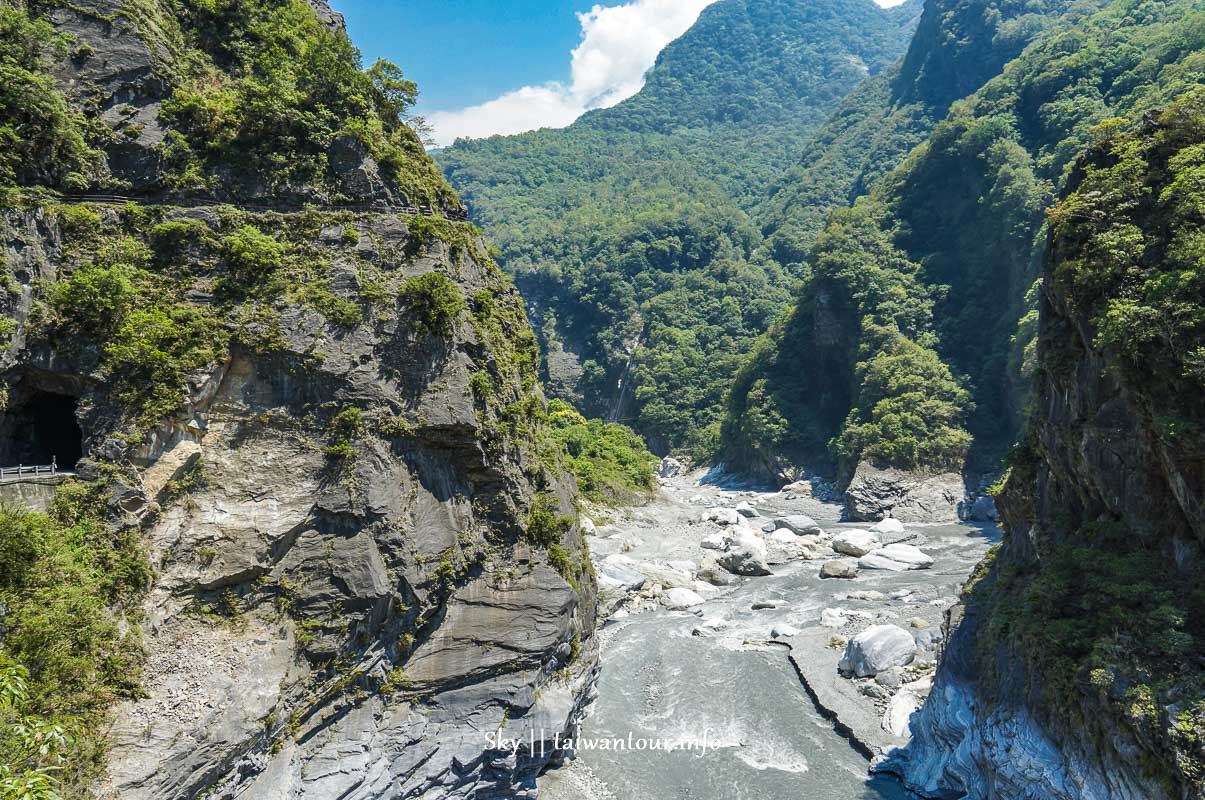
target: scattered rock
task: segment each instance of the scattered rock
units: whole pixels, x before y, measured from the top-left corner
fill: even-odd
[[[718,558],[719,565],[730,572],[738,575],[751,576],[763,576],[772,574],[766,562],[766,551],[765,544],[750,531],[741,531],[732,537],[727,551]]]
[[[899,572],[912,570],[927,569],[933,565],[934,559],[919,549],[911,545],[901,544],[891,544],[873,551],[859,559],[858,563],[860,567],[867,569],[879,569]]]
[[[682,587],[677,587],[667,591],[662,599],[662,601],[666,608],[673,610],[681,610],[703,604],[706,600],[693,590]]]
[[[761,515],[746,501],[742,501],[735,507],[735,511],[742,516],[748,518],[755,518]]]
[[[836,552],[855,557],[861,557],[879,548],[882,543],[877,535],[871,531],[855,529],[838,532],[833,539],[831,545]]]
[[[905,532],[905,528],[902,522],[896,519],[890,517],[879,521],[870,528],[871,532],[882,534],[899,534]]]
[[[686,468],[682,462],[669,456],[663,458],[660,464],[658,473],[661,478],[668,478],[679,477],[685,472]]]
[[[768,540],[775,543],[785,545],[795,545],[800,544],[800,538],[786,528],[780,528],[768,535]]]
[[[703,549],[720,550],[724,549],[726,542],[724,537],[720,534],[709,534],[700,541],[700,545]]]
[[[727,622],[721,618],[717,617],[708,618],[692,629],[692,636],[712,636],[728,627]]]
[[[598,581],[603,586],[607,586],[625,591],[636,591],[643,587],[646,581],[646,577],[631,566],[630,560],[622,556],[611,556],[606,559],[598,573]]]
[[[911,628],[922,630],[926,629],[930,627],[930,622],[923,618],[915,617],[908,620],[909,624]]]
[[[877,684],[888,689],[895,689],[900,687],[903,682],[904,672],[902,667],[894,666],[877,673],[874,678]]]
[[[686,573],[694,573],[698,568],[698,564],[689,560],[672,560],[666,562],[666,565],[671,568]]]
[[[773,526],[772,530],[779,528],[786,528],[798,535],[814,534],[818,534],[822,532],[820,526],[810,517],[802,514],[775,518],[772,522]]]
[[[844,626],[848,620],[847,612],[842,609],[827,608],[822,611],[820,625],[829,628],[838,629]]]
[[[799,635],[800,631],[796,628],[792,626],[784,624],[773,626],[770,633],[771,639],[789,638]]]
[[[579,525],[582,531],[587,535],[594,535],[596,532],[596,526],[592,519],[588,517],[582,516],[579,521]]]
[[[722,569],[717,566],[709,566],[700,568],[696,574],[697,579],[716,587],[722,587],[731,585],[733,580],[730,574]]]
[[[851,561],[840,559],[836,559],[826,562],[822,567],[820,573],[820,578],[828,578],[851,579],[856,578],[858,574],[858,565]]]
[[[903,666],[909,663],[912,659],[917,647],[912,635],[900,627],[893,625],[880,625],[870,627],[850,640],[838,665],[839,671],[861,677],[869,677],[893,666]]]
[[[944,640],[944,635],[938,629],[929,628],[917,632],[914,637],[918,646],[926,650],[932,650]]]
[[[881,592],[873,590],[860,590],[847,593],[844,599],[868,602],[875,602],[885,600],[885,595]]]
[[[608,560],[615,558],[626,558],[631,562],[630,566],[642,574],[650,581],[658,583],[667,588],[690,587],[694,581],[693,572],[679,570],[666,565],[640,560],[634,560],[624,556],[611,556]]]
[[[743,518],[735,509],[718,508],[709,510],[707,518],[722,526],[738,526]]]
[[[753,611],[762,610],[768,610],[777,609],[780,604],[776,601],[759,601],[753,603],[751,607]]]
[[[865,696],[880,700],[886,700],[892,696],[890,692],[872,681],[859,685],[859,692]]]

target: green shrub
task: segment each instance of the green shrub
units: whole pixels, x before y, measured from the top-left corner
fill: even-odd
[[[69,37],[57,32],[51,21],[31,18],[28,10],[14,3],[0,4],[0,187],[26,182],[36,182],[44,175],[53,187],[69,191],[86,189],[96,171],[101,154],[87,143],[88,124],[83,115],[69,106],[47,69],[51,61],[68,55]]]
[[[62,485],[48,515],[0,508],[0,557],[6,568],[0,571],[0,600],[6,609],[4,642],[0,657],[0,695],[9,695],[7,703],[0,698],[0,776],[10,782],[3,789],[24,785],[40,787],[40,791],[71,789],[74,797],[99,776],[104,724],[109,709],[115,701],[137,697],[142,653],[137,639],[139,601],[152,575],[134,530],[112,530],[100,516],[105,503],[100,488],[73,482]],[[52,739],[44,741],[49,747],[31,752],[20,739],[30,728],[72,738],[69,748]],[[14,725],[20,720],[31,726],[22,731]],[[34,794],[15,797],[53,797]]]
[[[466,306],[463,294],[458,285],[441,273],[429,272],[407,279],[400,290],[400,298],[406,304],[421,328],[432,335],[440,336],[449,334],[456,319]]]
[[[488,371],[480,370],[475,372],[470,376],[469,387],[474,399],[479,404],[484,404],[487,399],[493,394],[493,383]]]
[[[284,247],[272,237],[249,225],[245,225],[223,240],[223,246],[231,271],[241,283],[247,284],[263,278],[281,266],[283,259]]]
[[[339,461],[348,461],[356,457],[356,451],[354,441],[362,436],[365,430],[365,424],[363,412],[358,407],[347,407],[334,416],[329,425],[331,440],[324,451],[327,457]]]
[[[299,300],[322,314],[330,323],[339,327],[348,328],[354,327],[363,322],[363,312],[359,305],[335,293],[326,279],[309,282],[299,290],[296,295]]]
[[[548,493],[540,493],[533,498],[527,517],[525,534],[528,542],[536,546],[546,548],[560,544],[562,539],[572,528],[574,521],[572,517],[559,514],[555,495]]]
[[[632,501],[649,492],[656,485],[652,465],[656,459],[646,449],[640,437],[629,428],[617,423],[604,423],[599,420],[588,420],[561,399],[548,402],[548,419],[553,438],[566,453],[570,470],[576,477],[581,491],[593,501],[607,503]]]
[[[51,294],[50,302],[59,318],[70,321],[72,325],[100,333],[112,330],[135,302],[134,280],[137,272],[128,264],[115,264],[108,266],[100,266],[92,264],[79,268],[66,281],[56,284]]]

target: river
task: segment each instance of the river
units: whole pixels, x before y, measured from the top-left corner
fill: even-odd
[[[600,631],[602,668],[596,696],[579,737],[577,759],[540,779],[540,798],[555,800],[772,800],[795,798],[822,800],[901,800],[909,795],[890,779],[867,777],[868,760],[822,716],[804,688],[783,644],[770,641],[773,626],[813,628],[826,607],[867,610],[876,622],[922,614],[936,621],[956,595],[958,586],[996,537],[996,531],[960,525],[916,528],[936,562],[933,569],[906,573],[865,572],[855,581],[819,580],[817,561],[793,561],[775,566],[772,577],[740,578],[691,611],[670,611],[655,607],[610,620]],[[625,512],[590,540],[596,561],[621,550],[637,561],[658,564],[685,559],[697,562],[705,556],[697,541],[716,528],[696,521],[702,507],[732,505],[746,499],[765,515],[806,512],[827,529],[841,528],[838,506],[774,494],[748,495],[676,478],[657,503]],[[843,594],[854,589],[898,593],[903,588],[918,592],[907,600],[869,603],[846,600]],[[672,751],[643,749],[659,742],[692,747]]]

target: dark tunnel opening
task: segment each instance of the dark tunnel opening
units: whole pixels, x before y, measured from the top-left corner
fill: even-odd
[[[67,395],[43,391],[34,391],[4,414],[3,422],[0,426],[0,465],[5,466],[55,464],[59,470],[73,470],[83,454],[83,434],[76,417],[77,398]]]

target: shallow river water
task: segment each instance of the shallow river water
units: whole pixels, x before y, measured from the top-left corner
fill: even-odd
[[[558,800],[899,800],[909,796],[892,780],[867,778],[867,760],[819,714],[788,660],[786,647],[768,642],[771,626],[785,623],[802,629],[817,624],[824,607],[867,608],[885,605],[838,600],[835,596],[854,589],[875,589],[888,593],[906,587],[924,587],[931,595],[952,602],[958,586],[995,537],[994,532],[956,525],[922,528],[929,544],[924,548],[938,559],[933,570],[909,573],[865,573],[855,582],[819,580],[817,562],[795,562],[775,567],[773,576],[743,579],[692,613],[652,610],[609,622],[600,633],[602,666],[596,697],[580,734],[577,760],[540,778],[540,797]],[[695,544],[703,531],[683,523],[699,509],[676,502],[655,507],[613,527],[639,538],[630,556],[652,560],[699,559],[704,554]],[[672,751],[599,748],[602,739],[630,741],[634,743],[691,744],[691,748]],[[805,510],[827,528],[838,528],[836,507],[812,506]],[[719,632],[706,636],[691,635],[703,619],[723,621]],[[778,602],[779,608],[752,610],[753,603]],[[730,504],[736,500],[721,495],[715,501]],[[785,509],[761,506],[766,514]]]

